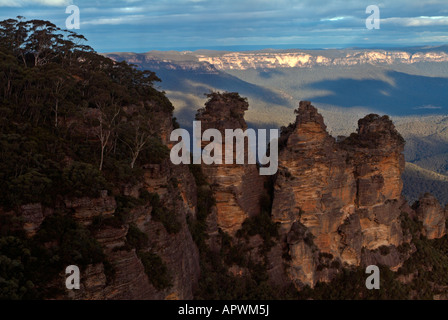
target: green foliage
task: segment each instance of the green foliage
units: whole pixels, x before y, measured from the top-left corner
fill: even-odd
[[[107,159],[104,165],[105,174],[108,180],[108,181],[112,181],[116,184],[136,184],[140,182],[143,175],[143,170],[139,167],[131,168],[128,161],[123,160]]]
[[[37,296],[35,285],[32,280],[27,275],[28,271],[27,266],[31,264],[32,260],[36,258],[31,255],[31,251],[21,239],[12,236],[0,238],[0,300],[11,299],[11,300],[28,299]]]
[[[274,287],[268,283],[266,265],[253,263],[247,256],[245,247],[243,243],[234,244],[230,236],[221,230],[219,230],[221,241],[221,249],[219,253],[210,251],[205,241],[208,237],[206,231],[206,219],[215,203],[213,192],[199,165],[189,165],[190,170],[194,177],[197,187],[197,212],[196,219],[188,219],[189,230],[200,251],[201,277],[199,283],[199,287],[195,293],[195,299],[200,300],[204,299],[208,300],[223,299],[229,300],[234,299],[283,299],[294,298],[294,288],[282,289]],[[264,235],[271,237],[276,235],[277,227],[273,225],[268,215],[268,226],[261,226],[266,220],[266,215],[255,221],[250,220],[245,231],[255,234],[259,231]],[[230,274],[228,269],[230,265],[237,265],[248,269],[250,273],[243,276],[237,276]],[[268,196],[261,200],[262,207],[270,211],[271,202]]]
[[[380,290],[367,290],[365,286],[366,273],[363,268],[342,269],[335,279],[328,283],[318,283],[313,290],[306,286],[299,294],[300,299],[415,299],[433,299],[435,294],[447,292],[444,287],[448,285],[448,236],[437,239],[429,240],[421,236],[420,231],[422,227],[421,222],[409,218],[407,214],[403,212],[401,216],[403,230],[412,236],[412,245],[405,243],[397,248],[401,254],[408,254],[415,245],[415,249],[410,258],[406,260],[397,272],[393,272],[385,266],[380,266]],[[378,251],[383,255],[389,254],[390,248],[382,245]],[[399,280],[399,276],[406,276],[409,280],[405,283]],[[339,269],[339,265],[333,265],[334,260],[330,266]]]
[[[60,264],[56,266],[57,268],[72,264],[83,266],[96,263],[103,262],[105,257],[99,244],[91,235],[89,231],[82,227],[70,217],[66,215],[55,214],[46,218],[34,238],[34,240],[41,244],[50,243],[56,243],[56,246],[50,248],[46,253],[56,256]],[[57,274],[57,269],[53,271]]]
[[[206,246],[205,241],[208,236],[206,232],[207,227],[206,222],[207,217],[210,212],[212,208],[216,203],[213,193],[203,173],[200,165],[189,164],[189,168],[194,177],[197,187],[197,210],[196,219],[191,219],[189,216],[187,221],[188,223],[189,229],[194,241],[198,247],[202,252],[206,252]]]
[[[278,224],[273,222],[272,221],[270,215],[266,211],[262,211],[260,214],[246,219],[243,223],[242,228],[238,230],[237,237],[244,237],[253,236],[259,234],[263,239],[267,252],[271,246],[272,248],[273,244],[272,238],[279,238],[278,229]]]
[[[114,198],[116,199],[117,207],[115,211],[115,215],[116,215],[123,218],[124,219],[126,214],[127,214],[133,209],[138,206],[146,204],[145,203],[144,199],[139,199],[131,196],[119,195],[118,195]]]
[[[423,228],[423,226],[422,222],[417,220],[416,218],[412,219],[409,216],[406,212],[402,212],[400,215],[401,225],[403,232],[407,234],[412,236],[413,240],[419,238],[420,234],[420,232]]]
[[[135,248],[138,256],[142,263],[144,267],[146,273],[150,281],[156,289],[161,290],[168,288],[172,286],[172,279],[167,267],[161,258],[157,254],[150,252],[143,251],[148,247],[148,236],[143,232],[134,224],[130,224],[128,232],[126,236],[126,246],[131,248]]]
[[[138,251],[143,249],[143,248],[147,246],[148,242],[148,236],[144,233],[136,226],[134,224],[130,224],[129,227],[128,234],[127,232],[126,238],[127,244],[134,248]]]
[[[387,267],[379,266],[380,270],[380,290],[368,290],[365,285],[366,277],[365,269],[361,267],[350,269],[342,269],[335,279],[328,283],[318,282],[313,290],[306,286],[299,292],[299,299],[332,300],[379,300],[377,299],[386,300],[407,299],[410,295],[410,288],[398,281],[394,272],[390,271]]]
[[[169,157],[170,152],[167,146],[163,144],[159,137],[151,137],[148,142],[149,146],[149,147],[142,152],[141,158],[143,158],[145,163],[157,164],[161,164],[164,160],[168,159]]]
[[[389,254],[390,252],[390,248],[387,246],[382,246],[378,248],[380,253],[380,254],[384,256]]]
[[[60,186],[64,194],[69,194],[75,197],[81,197],[86,196],[95,197],[99,197],[100,190],[104,190],[108,189],[108,183],[99,170],[94,166],[88,163],[74,162],[73,164],[63,170],[62,175],[61,184]]]
[[[272,221],[271,217],[273,193],[273,180],[269,180],[264,184],[265,192],[260,198],[259,201],[261,211],[259,215],[254,216],[248,218],[243,222],[242,227],[237,233],[237,237],[243,237],[247,239],[249,236],[253,236],[257,234],[263,238],[264,242],[264,252],[268,252],[274,244],[273,239],[278,239],[279,237],[278,228],[279,224]]]
[[[48,196],[45,197],[49,192],[52,186],[52,180],[48,178],[48,176],[35,170],[31,170],[11,180],[10,179],[8,191],[10,192],[10,199],[11,203],[15,204],[43,202],[47,203],[49,200]]]
[[[22,234],[4,231],[0,238],[0,299],[37,299],[50,298],[61,293],[62,287],[48,287],[57,276],[69,265],[76,265],[82,268],[90,264],[103,263],[108,281],[114,276],[114,267],[107,261],[99,244],[91,235],[89,231],[77,223],[69,215],[55,214],[45,219],[36,235],[32,238],[28,238]],[[10,220],[8,224],[14,224]]]
[[[123,223],[123,220],[120,215],[116,214],[115,215],[109,216],[105,216],[101,215],[97,216],[94,217],[90,226],[89,225],[89,230],[93,232],[94,232],[104,227],[109,226],[114,228],[118,228],[122,227]]]
[[[181,229],[181,224],[176,213],[176,212],[168,210],[165,206],[162,205],[158,194],[153,192],[150,196],[150,203],[152,207],[151,215],[155,221],[161,222],[169,234],[173,234],[178,233]]]
[[[57,213],[46,218],[33,238],[25,238],[22,222],[1,214],[0,219],[0,298],[33,298],[50,297],[57,293],[46,288],[69,264],[76,264],[82,268],[89,264],[103,263],[108,282],[114,277],[114,268],[106,259],[100,245],[91,235],[106,226],[120,228],[126,221],[126,214],[134,208],[152,202],[154,220],[161,221],[169,233],[176,233],[182,228],[176,214],[167,210],[155,196],[143,191],[138,199],[120,194],[126,185],[139,183],[143,177],[142,164],[161,164],[169,158],[169,150],[158,136],[166,122],[160,119],[172,120],[173,106],[163,93],[153,88],[153,83],[160,80],[153,72],[139,70],[125,62],[116,62],[96,53],[83,42],[87,39],[70,31],[62,30],[48,21],[34,20],[26,21],[21,19],[0,20],[0,182],[2,189],[0,196],[0,208],[16,211],[18,206],[30,203],[40,203],[49,208],[63,208],[66,197],[98,197],[101,190],[107,190],[117,199],[116,213],[111,217],[96,216],[88,229],[81,226],[65,212]],[[169,286],[167,270],[156,255],[142,252],[147,241],[147,236],[131,224],[127,237],[127,245],[136,248],[152,282],[159,288]]]
[[[223,260],[227,265],[231,266],[235,264],[242,267],[247,267],[249,261],[245,251],[247,251],[243,243],[235,243],[237,244],[232,243],[232,238],[226,233],[219,229],[219,233],[221,237],[221,249],[220,253]]]
[[[415,252],[409,259],[404,262],[403,266],[399,269],[398,273],[406,275],[415,275],[409,287],[416,292],[416,298],[423,299],[433,299],[434,294],[445,292],[442,287],[448,285],[448,240],[447,235],[439,239],[429,240],[425,238],[415,239],[412,241],[416,248]]]
[[[208,183],[204,174],[203,173],[200,165],[190,164],[189,167],[190,172],[193,174],[195,181],[197,186],[208,185]]]
[[[296,297],[294,288],[280,288],[270,285],[267,280],[267,273],[265,264],[254,264],[252,263],[248,266],[252,274],[245,274],[241,276],[236,276],[229,273],[228,268],[223,262],[219,254],[213,252],[209,252],[201,258],[201,276],[198,289],[195,293],[195,299],[200,300],[263,300],[286,299],[293,299]]]
[[[176,117],[173,117],[172,120],[173,129],[177,129],[181,127],[180,126],[178,122]]]
[[[98,196],[100,189],[112,190],[124,184],[138,182],[142,176],[140,165],[148,163],[161,163],[169,157],[169,151],[158,136],[162,124],[161,117],[172,118],[173,107],[163,92],[153,89],[153,83],[160,80],[153,72],[139,70],[125,62],[116,62],[97,54],[88,46],[83,43],[87,40],[82,36],[59,28],[47,21],[37,20],[26,21],[21,18],[0,21],[0,116],[0,182],[3,187],[0,197],[0,206],[8,208],[15,208],[23,204],[38,202],[53,206],[64,197]]]
[[[139,251],[138,255],[144,267],[146,273],[150,281],[156,289],[161,290],[172,287],[172,281],[171,276],[167,267],[161,258],[156,254],[149,252],[145,252]]]

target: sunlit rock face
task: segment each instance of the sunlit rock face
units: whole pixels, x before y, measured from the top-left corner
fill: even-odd
[[[236,52],[213,56],[198,55],[197,57],[200,62],[207,62],[219,70],[236,70],[259,69],[284,68],[303,68],[319,66],[349,66],[365,64],[391,64],[396,63],[411,64],[419,62],[444,62],[448,61],[448,54],[441,52],[423,52],[411,53],[403,51],[367,50],[355,51],[349,51],[342,56],[331,57],[320,54],[304,52],[258,52],[248,53]]]
[[[265,178],[259,175],[257,165],[248,163],[248,145],[246,140],[244,147],[244,164],[225,164],[227,163],[220,164],[202,165],[202,169],[210,184],[216,201],[217,226],[230,235],[234,235],[241,228],[242,224],[247,217],[255,215],[260,212],[259,200],[264,191],[264,185]],[[225,129],[241,129],[244,131],[248,128],[244,118],[244,113],[248,108],[248,104],[246,100],[235,96],[217,94],[207,102],[206,106],[197,113],[196,120],[201,122],[201,127],[202,133],[208,129],[217,129],[221,133],[223,141],[222,146],[222,150],[223,160],[226,150],[229,146],[224,143]],[[237,152],[236,146],[231,150],[234,160]],[[202,147],[209,144],[209,142],[202,141]]]
[[[291,258],[289,272],[290,278],[295,282],[312,286],[319,280],[326,281],[332,275],[331,271],[322,272],[323,256],[347,265],[360,265],[362,261],[362,249],[373,250],[383,246],[399,246],[403,241],[400,218],[401,207],[407,205],[401,195],[402,187],[401,174],[404,169],[404,141],[395,129],[390,119],[386,116],[369,115],[359,121],[358,132],[338,142],[328,134],[322,117],[308,101],[302,101],[297,112],[296,121],[283,131],[280,141],[282,148],[279,154],[279,171],[276,179],[272,214],[274,221],[280,222],[282,234],[285,236]],[[305,240],[291,238],[292,229],[297,229],[297,223],[312,234]],[[395,259],[390,259],[391,264],[401,263]]]
[[[429,239],[433,239],[443,237],[446,233],[446,229],[445,222],[446,220],[444,211],[435,197],[430,194],[424,194],[415,204],[414,202],[413,208],[416,212],[418,218],[423,224],[423,234]]]

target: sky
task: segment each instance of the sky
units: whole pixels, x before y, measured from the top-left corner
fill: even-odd
[[[71,15],[65,11],[68,5],[77,5],[80,13],[80,29],[75,31],[84,35],[89,40],[88,44],[99,52],[115,52],[119,51],[146,52],[152,50],[186,50],[209,49],[237,50],[271,48],[327,48],[409,46],[448,44],[448,0],[387,0],[379,2],[372,0],[335,0],[331,1],[315,0],[114,0],[106,1],[84,0],[0,0],[0,20],[23,16],[28,19],[38,19],[49,20],[62,28],[66,28],[66,19]],[[367,29],[366,20],[373,12],[366,13],[366,8],[371,5],[375,5],[379,8],[380,20],[379,29]]]

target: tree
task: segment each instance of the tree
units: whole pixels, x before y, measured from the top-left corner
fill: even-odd
[[[53,111],[54,115],[54,125],[57,129],[59,123],[58,119],[61,101],[62,103],[71,87],[70,83],[71,77],[63,68],[61,68],[57,65],[50,64],[46,66],[46,78],[48,85],[49,95],[53,101],[51,110]]]
[[[110,94],[103,92],[103,94],[96,97],[96,105],[98,109],[96,114],[96,118],[99,123],[95,131],[101,145],[99,170],[101,171],[103,167],[105,150],[109,142],[111,137],[115,132],[118,126],[119,115],[121,111],[121,108]]]
[[[131,159],[130,166],[133,170],[136,161],[142,151],[149,148],[150,142],[152,135],[150,128],[150,124],[149,115],[144,111],[142,110],[138,113],[133,115],[125,125],[123,125],[121,132],[122,132],[120,140],[130,149],[131,155]]]

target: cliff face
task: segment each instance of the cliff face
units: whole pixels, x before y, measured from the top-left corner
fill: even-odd
[[[112,53],[106,55],[115,60],[126,60],[132,64],[143,65],[152,70],[157,70],[161,69],[170,70],[195,71],[201,73],[216,74],[220,70],[272,69],[277,68],[307,68],[321,66],[350,66],[368,64],[382,64],[388,65],[396,63],[409,64],[424,62],[448,62],[448,54],[442,50],[438,51],[435,47],[433,51],[411,52],[412,51],[378,50],[332,50],[328,52],[308,50],[271,50],[267,52],[258,51],[250,52],[213,52],[209,53],[187,51],[181,52],[172,52],[168,54],[164,52],[151,51],[145,54],[125,53],[118,54]]]
[[[264,179],[258,172],[257,164],[248,164],[248,145],[246,140],[244,144],[244,154],[245,164],[236,164],[237,147],[235,145],[231,153],[233,154],[234,164],[228,164],[224,163],[224,156],[226,152],[225,135],[225,129],[241,129],[244,131],[248,128],[244,118],[244,113],[248,108],[248,102],[241,98],[233,97],[230,95],[217,95],[213,96],[203,109],[198,112],[196,120],[201,121],[201,127],[202,133],[208,129],[216,129],[220,131],[222,136],[222,146],[223,164],[219,164],[203,165],[202,168],[212,188],[213,193],[216,200],[216,218],[217,226],[227,233],[233,235],[240,229],[242,224],[247,217],[259,214],[260,210],[259,200],[264,191],[263,187]],[[208,142],[203,142],[202,147],[208,144]]]
[[[186,165],[173,165],[168,158],[159,163],[142,165],[142,177],[137,181],[117,184],[114,191],[119,197],[110,195],[104,190],[99,198],[86,197],[80,198],[66,197],[63,202],[64,210],[70,212],[72,217],[86,228],[91,229],[92,234],[101,246],[108,262],[114,270],[114,275],[107,277],[106,266],[100,263],[81,268],[81,290],[66,291],[67,296],[62,295],[58,298],[119,300],[126,299],[158,299],[193,299],[193,294],[200,276],[199,253],[188,227],[187,218],[196,218],[196,186],[194,178]],[[39,228],[44,218],[52,214],[54,210],[46,208],[39,204],[31,204],[20,207],[19,214],[24,221],[24,228],[28,236],[33,236]],[[148,276],[154,270],[146,270],[141,257],[142,252],[158,255],[166,269],[167,275],[170,279],[170,285],[163,288],[156,287]],[[158,112],[157,131],[164,145],[170,146],[169,135],[173,129],[171,112]],[[146,236],[138,249],[129,245],[130,227],[137,228],[138,232]],[[53,284],[58,288],[65,288],[65,274],[60,274],[60,283]],[[170,216],[166,220],[154,218],[156,210]],[[158,201],[153,197],[149,199],[144,198],[143,192],[158,196]],[[112,223],[102,223],[98,226],[93,227],[97,221],[111,221],[116,221]],[[172,224],[176,230],[169,230],[164,224]],[[156,270],[160,267],[154,264],[152,268]],[[118,215],[121,220],[117,222]]]
[[[281,224],[281,231],[285,238],[291,258],[289,272],[290,279],[312,286],[319,280],[328,280],[332,273],[331,268],[322,268],[335,260],[348,265],[360,265],[362,261],[362,249],[374,250],[382,246],[399,246],[403,241],[400,220],[401,207],[407,206],[401,194],[402,187],[401,174],[404,168],[404,158],[402,154],[404,142],[388,118],[370,115],[359,121],[359,128],[357,133],[342,141],[338,142],[327,133],[322,117],[309,102],[301,102],[297,114],[296,122],[283,133],[281,140],[283,147],[279,155],[279,170],[275,186],[272,214],[273,219]],[[330,259],[329,263],[321,260],[326,257]],[[399,261],[391,261],[393,267]]]
[[[424,194],[415,204],[414,202],[413,208],[415,211],[419,220],[423,223],[424,228],[423,233],[428,239],[440,238],[446,234],[446,226],[445,228],[446,215],[444,211],[435,197],[429,194]]]
[[[108,260],[113,266],[116,271],[112,281],[107,281],[103,264],[91,265],[81,271],[81,290],[68,292],[68,297],[76,299],[191,299],[200,274],[198,250],[192,239],[187,223],[187,216],[194,218],[196,209],[195,198],[196,188],[193,177],[187,168],[182,166],[173,166],[168,162],[158,165],[147,165],[144,171],[144,182],[138,185],[130,186],[126,192],[128,196],[136,195],[143,190],[159,195],[160,201],[157,206],[163,205],[165,209],[175,214],[175,218],[180,225],[179,230],[173,233],[168,232],[162,222],[155,221],[152,215],[155,204],[150,202],[134,207],[126,212],[125,223],[121,225],[103,225],[92,234],[101,245]],[[148,278],[141,260],[135,248],[126,247],[127,237],[131,224],[147,235],[148,241],[143,246],[142,251],[148,251],[157,254],[166,266],[171,280],[171,286],[162,290],[155,287]],[[86,198],[65,200],[67,208],[74,210],[74,218],[88,227],[92,224],[95,218],[101,217],[106,218],[112,216],[117,209],[117,205],[113,197],[104,196],[97,199]]]
[[[342,55],[335,57],[318,54],[311,52],[284,52],[262,53],[228,53],[218,56],[212,56],[198,55],[199,62],[207,62],[219,70],[244,70],[254,68],[254,69],[285,68],[302,68],[318,66],[348,66],[366,64],[391,64],[396,63],[411,64],[419,62],[439,62],[448,61],[448,54],[441,52],[423,52],[413,53],[402,51],[366,50],[362,51],[349,51]]]
[[[403,212],[423,223],[423,235],[430,239],[440,238],[446,234],[445,222],[448,215],[448,206],[444,210],[433,196],[426,194],[411,208],[403,197],[401,175],[404,169],[403,140],[387,116],[369,115],[359,121],[357,133],[337,140],[328,134],[323,118],[309,102],[302,100],[294,123],[283,129],[279,142],[279,154],[278,173],[273,177],[272,208],[271,219],[279,225],[280,236],[267,247],[260,234],[251,234],[245,241],[246,253],[252,261],[265,266],[271,284],[284,289],[292,282],[298,288],[308,285],[312,287],[319,281],[330,281],[340,272],[342,267],[381,264],[397,270],[410,255],[402,252],[398,246],[410,242],[411,236],[401,228]],[[123,205],[123,199],[102,191],[100,197],[65,198],[62,205],[78,223],[91,230],[115,271],[115,277],[110,277],[103,263],[91,264],[81,270],[81,290],[68,292],[58,298],[89,299],[192,299],[200,277],[199,253],[187,223],[188,219],[195,220],[198,209],[198,188],[210,188],[217,204],[210,208],[205,223],[206,243],[212,252],[221,252],[222,246],[219,229],[229,234],[234,245],[239,245],[244,242],[237,234],[246,219],[261,214],[261,198],[266,197],[268,177],[259,175],[257,164],[247,164],[248,146],[245,142],[245,164],[202,164],[201,169],[209,185],[197,186],[194,177],[186,165],[173,165],[168,158],[158,164],[141,165],[143,179],[118,186],[113,191],[136,205]],[[226,129],[248,129],[243,116],[248,107],[247,101],[235,94],[211,94],[204,109],[198,111],[197,120],[201,121],[201,133],[208,129],[218,129],[224,139]],[[47,208],[40,204],[29,204],[20,206],[17,213],[29,238],[35,235],[44,219],[60,208]],[[171,285],[160,288],[152,280],[142,257],[146,252],[157,255],[170,276]],[[172,129],[171,114],[161,115],[159,131],[163,142],[169,146],[168,136]],[[147,238],[137,247],[129,247],[131,232],[144,234]],[[228,267],[229,274],[240,275],[250,272],[247,268],[232,263]],[[92,229],[96,221],[116,218],[120,213],[124,219],[118,223],[104,223]],[[64,286],[65,274],[61,274],[52,286]],[[235,160],[237,151],[235,147],[232,151]],[[223,142],[222,155],[227,150]],[[202,148],[210,144],[203,141]]]

